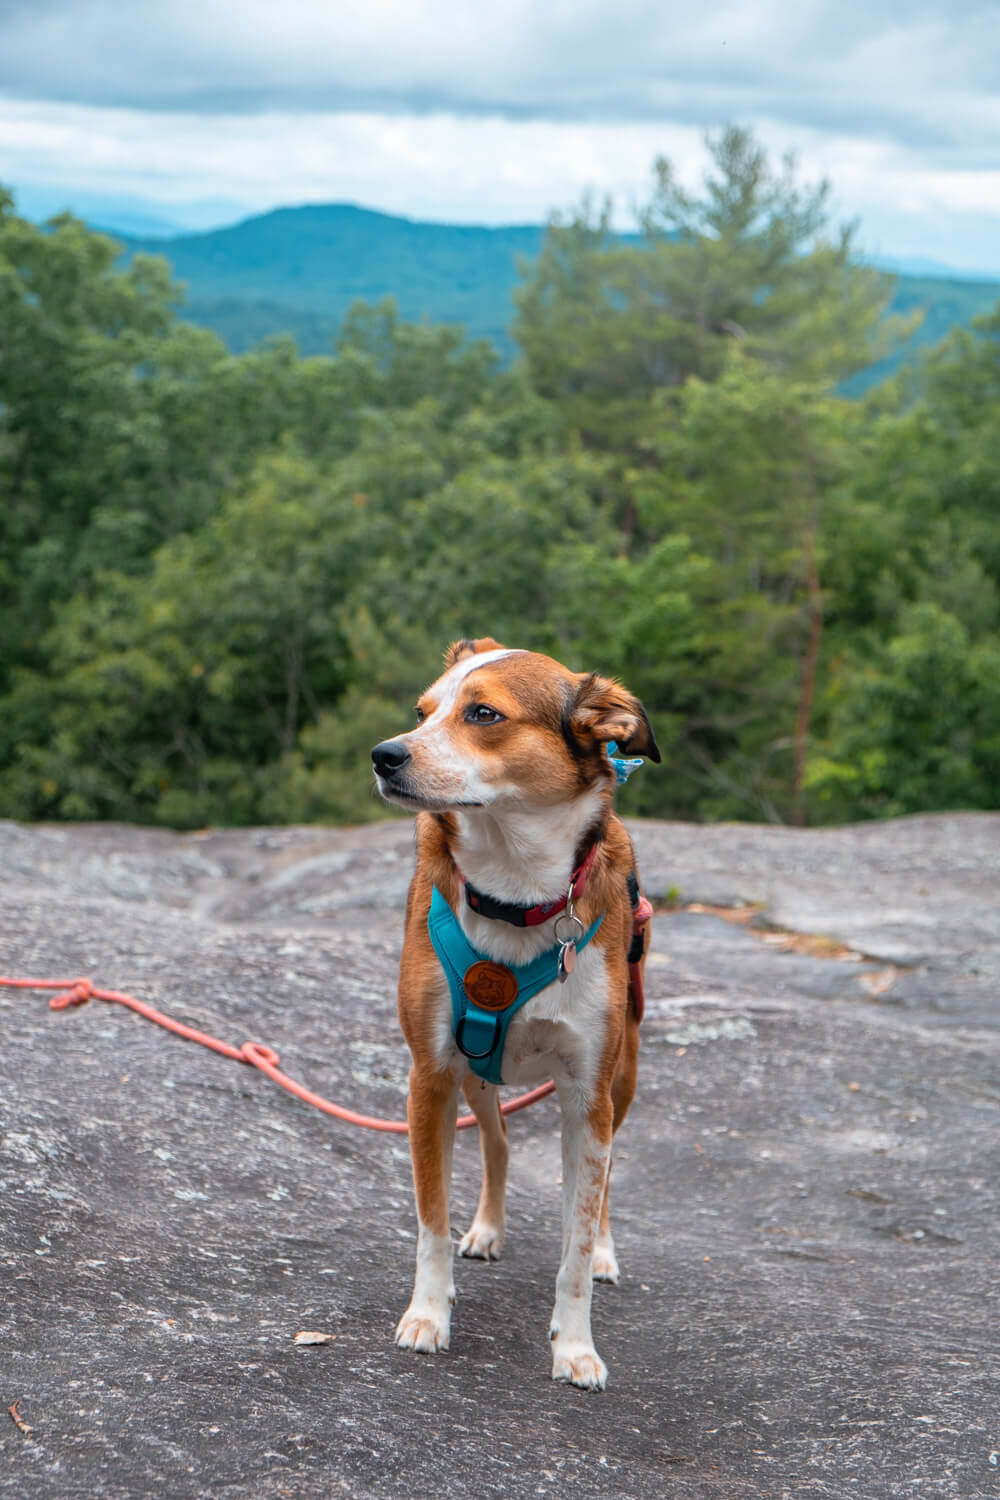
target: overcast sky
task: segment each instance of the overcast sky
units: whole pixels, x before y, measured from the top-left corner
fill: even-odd
[[[0,0],[0,177],[35,214],[67,203],[94,217],[96,206],[139,207],[174,224],[214,224],[281,204],[344,200],[415,216],[457,222],[540,222],[551,209],[571,207],[586,189],[614,195],[622,224],[646,193],[652,157],[665,153],[693,185],[704,163],[704,133],[728,120],[751,124],[775,150],[796,149],[806,175],[831,177],[840,214],[862,219],[862,241],[873,253],[930,258],[1000,272],[1000,0],[746,0],[697,6],[665,0],[478,0],[362,0]]]

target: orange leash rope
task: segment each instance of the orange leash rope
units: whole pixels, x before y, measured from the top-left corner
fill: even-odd
[[[197,1043],[235,1061],[254,1066],[274,1082],[304,1102],[331,1116],[358,1127],[395,1134],[408,1134],[408,1122],[387,1120],[355,1112],[325,1099],[291,1078],[281,1070],[278,1052],[264,1044],[248,1041],[237,1047],[178,1021],[130,994],[95,987],[89,979],[51,980],[0,977],[0,987],[60,991],[48,1002],[51,1010],[61,1010],[85,1004],[92,998],[122,1005],[178,1036]],[[550,1081],[501,1105],[502,1114],[508,1115],[523,1109],[554,1091],[555,1085]],[[471,1128],[478,1123],[474,1114],[458,1117],[457,1129]]]

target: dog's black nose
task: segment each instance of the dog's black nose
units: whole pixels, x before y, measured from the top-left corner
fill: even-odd
[[[401,740],[387,740],[375,746],[372,752],[372,759],[376,772],[383,777],[390,777],[404,767],[412,757],[406,745]]]

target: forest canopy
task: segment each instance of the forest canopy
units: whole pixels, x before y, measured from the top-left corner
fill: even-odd
[[[0,194],[0,817],[124,819],[183,827],[310,820],[357,821],[385,814],[369,791],[368,753],[374,741],[409,726],[412,704],[453,637],[486,634],[621,677],[648,705],[665,764],[632,780],[622,810],[670,817],[829,822],[935,809],[1000,806],[1000,308],[860,403],[836,394],[843,377],[878,358],[906,329],[885,319],[890,282],[859,262],[852,231],[830,226],[827,189],[804,186],[794,162],[772,163],[750,133],[730,127],[712,141],[712,164],[698,195],[682,190],[668,162],[658,161],[640,242],[622,243],[592,204],[551,223],[539,258],[522,266],[512,365],[453,326],[402,323],[391,302],[354,307],[329,355],[301,358],[290,338],[235,357],[214,335],[179,320],[167,264],[141,255],[120,269],[115,243],[66,215],[39,229]]]

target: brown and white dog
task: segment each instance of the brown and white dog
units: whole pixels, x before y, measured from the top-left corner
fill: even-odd
[[[414,1295],[395,1332],[398,1345],[429,1353],[448,1349],[454,1291],[448,1196],[459,1089],[479,1121],[483,1180],[476,1216],[458,1248],[461,1256],[494,1260],[503,1243],[508,1145],[497,1089],[474,1076],[453,1035],[450,993],[427,929],[433,887],[450,904],[471,944],[497,965],[522,965],[556,945],[556,916],[521,927],[473,911],[470,890],[522,909],[565,899],[571,876],[592,855],[575,911],[586,928],[603,914],[602,924],[564,981],[544,987],[511,1019],[502,1057],[502,1082],[523,1085],[554,1079],[562,1111],[563,1247],[551,1324],[554,1378],[588,1389],[603,1389],[608,1373],[593,1344],[590,1321],[592,1279],[617,1282],[620,1274],[607,1214],[611,1140],[632,1102],[636,1084],[639,1006],[631,999],[628,961],[637,891],[631,842],[611,807],[615,776],[604,746],[613,739],[625,754],[661,758],[641,703],[615,681],[592,674],[577,674],[542,654],[506,649],[489,638],[454,643],[445,656],[446,671],[417,702],[417,728],[376,746],[372,753],[378,790],[385,799],[418,811],[417,864],[408,899],[398,1001],[401,1026],[413,1057],[407,1109],[419,1228]]]

